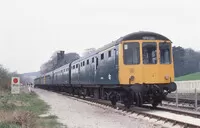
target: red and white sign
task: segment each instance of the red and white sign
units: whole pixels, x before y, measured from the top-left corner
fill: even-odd
[[[20,85],[20,78],[18,77],[12,77],[12,83],[11,81],[12,85]]]

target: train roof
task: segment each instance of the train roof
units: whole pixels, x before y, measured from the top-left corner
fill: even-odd
[[[38,78],[50,75],[52,75],[52,73],[60,71],[64,69],[70,65],[68,64],[66,64],[53,70],[41,75],[36,78]]]
[[[67,64],[62,65],[64,66],[59,67],[54,70],[53,71],[53,72],[57,72],[66,68],[67,67],[69,67],[69,63]]]
[[[168,38],[160,34],[154,32],[145,31],[141,31],[137,32],[131,33],[121,38],[123,39],[120,41],[131,40],[144,40],[149,38],[153,40],[170,40]]]

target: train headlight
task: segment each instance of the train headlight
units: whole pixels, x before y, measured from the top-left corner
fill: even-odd
[[[131,76],[130,79],[132,81],[136,78],[133,76]]]
[[[169,78],[169,75],[166,75],[165,78],[165,80],[169,80],[170,76]]]

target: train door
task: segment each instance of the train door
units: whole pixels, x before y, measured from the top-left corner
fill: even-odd
[[[118,70],[119,72],[118,58],[118,54],[119,50],[118,52],[118,46],[115,46],[114,50],[113,48],[114,52],[114,63],[115,67],[113,73],[114,71],[114,76],[113,80],[114,78],[114,83],[117,84],[119,84],[118,77],[118,72],[119,74]]]
[[[51,76],[52,79],[51,84],[54,84],[54,72],[52,72],[52,78]]]
[[[62,74],[61,80],[61,84],[65,84],[65,77],[64,70],[65,69],[61,70],[61,76]]]
[[[119,83],[118,80],[118,51],[117,46],[116,46],[112,48],[107,50],[106,52],[108,53],[108,57],[106,58],[104,59],[106,59],[106,63],[103,64],[104,68],[103,67],[104,71],[102,71],[106,74],[103,75],[105,79],[102,82],[105,84],[112,84],[114,85]]]
[[[99,63],[98,56],[96,56],[95,59],[95,67],[94,71],[95,77],[94,76],[95,81],[94,79],[95,84],[98,83],[98,67]]]
[[[95,84],[95,79],[96,65],[96,58],[93,56],[91,59],[91,63],[89,65],[89,70],[90,74],[89,72],[90,75],[89,80],[90,80],[90,84]]]
[[[78,76],[78,84],[80,84],[80,64],[78,64],[78,74],[77,72]]]

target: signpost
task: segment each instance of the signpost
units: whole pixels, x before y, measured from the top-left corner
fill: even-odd
[[[11,93],[14,94],[19,94],[20,92],[20,78],[18,77],[12,77],[11,82]]]

